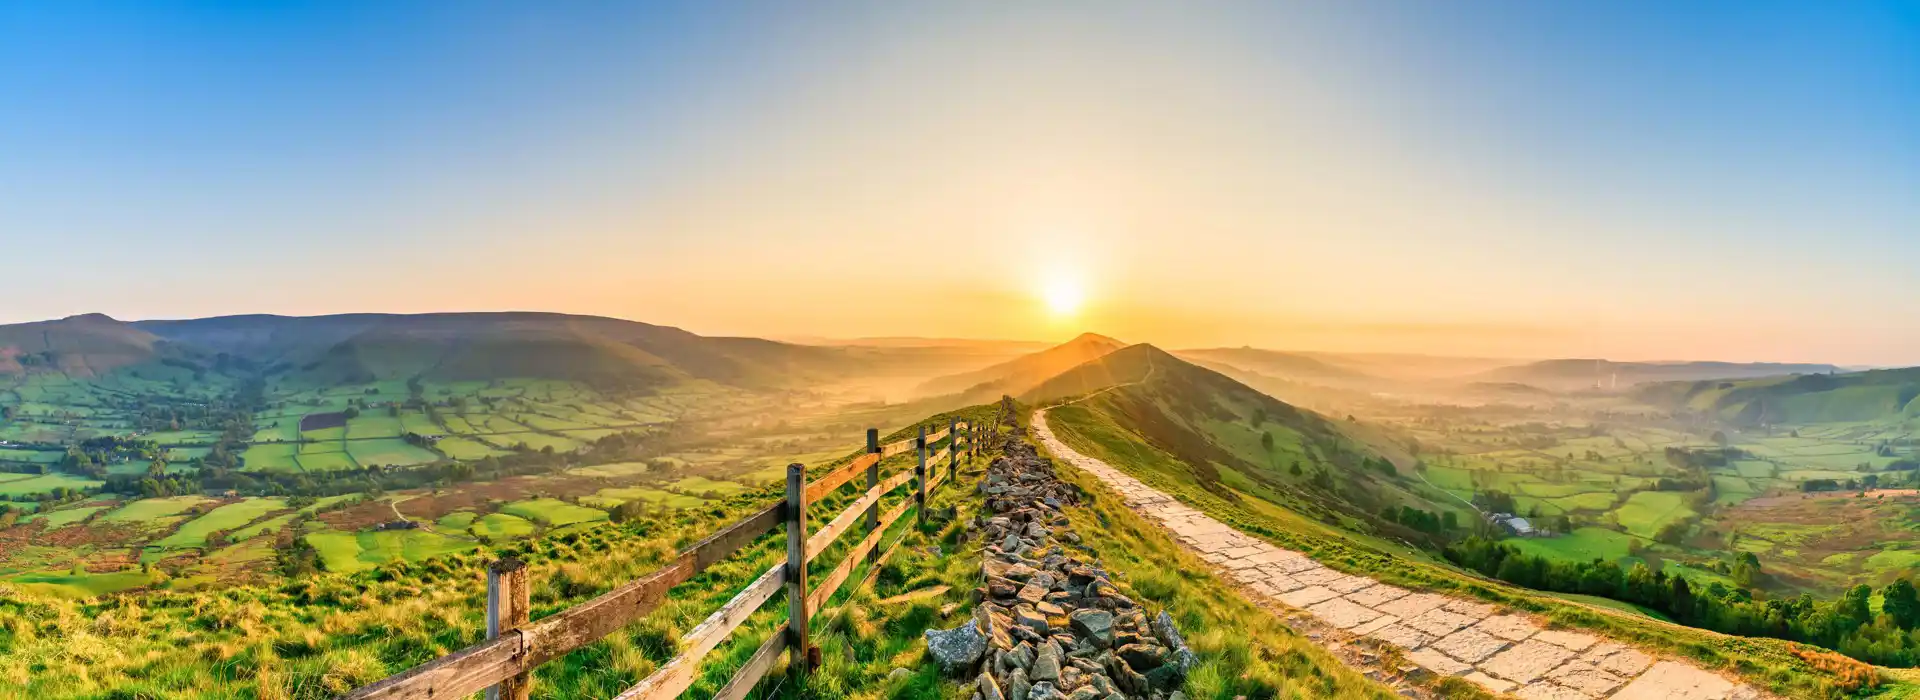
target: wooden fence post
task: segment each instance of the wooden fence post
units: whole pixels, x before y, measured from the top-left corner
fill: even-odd
[[[787,581],[790,615],[787,630],[789,637],[789,677],[795,685],[796,692],[801,688],[809,668],[808,599],[806,543],[806,477],[804,465],[795,463],[789,465],[787,477],[786,523],[788,538]]]
[[[876,459],[867,469],[867,486],[870,491],[878,486],[880,479],[879,459],[877,457],[881,451],[877,428],[870,428],[867,432],[867,452],[876,455]],[[879,509],[879,501],[877,500],[867,508],[865,531],[870,533],[878,527]],[[879,556],[879,547],[874,547],[868,551],[866,558],[870,565],[877,561]]]
[[[948,480],[955,479],[960,450],[955,447],[962,436],[957,428],[958,419],[950,416],[949,431],[949,443],[948,452],[949,456],[948,471]]]
[[[926,513],[927,479],[927,456],[926,429],[925,425],[921,425],[916,443],[918,455],[918,465],[915,472],[916,476],[916,501],[918,513],[917,518],[920,525],[925,525],[927,517]]]
[[[512,557],[491,562],[488,568],[487,582],[488,586],[487,635],[489,640],[497,639],[502,635],[527,625],[530,613],[530,590],[526,564]],[[531,669],[489,688],[487,692],[487,700],[527,700],[531,687]]]

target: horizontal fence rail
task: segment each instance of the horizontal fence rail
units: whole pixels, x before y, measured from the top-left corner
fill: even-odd
[[[622,700],[650,700],[676,697],[697,681],[703,658],[784,588],[789,594],[789,621],[769,637],[714,697],[725,700],[740,700],[750,693],[784,651],[792,679],[802,680],[815,650],[808,643],[807,622],[849,579],[862,562],[870,566],[864,587],[900,544],[899,538],[882,553],[879,546],[887,530],[916,505],[924,523],[926,496],[953,477],[963,453],[971,461],[991,427],[950,419],[948,426],[929,435],[924,425],[915,436],[881,446],[875,429],[869,429],[865,453],[808,484],[802,464],[789,465],[787,498],[737,520],[681,551],[672,563],[588,601],[529,623],[529,587],[527,566],[513,559],[496,562],[488,572],[488,639],[341,696],[349,700],[437,700],[461,698],[486,689],[489,700],[525,700],[531,689],[534,668],[606,637],[658,609],[672,589],[784,525],[789,542],[787,559],[765,571],[680,639],[680,654],[618,697]],[[864,472],[868,488],[816,532],[807,532],[807,505],[833,494]],[[807,585],[807,564],[864,519],[864,536],[816,586]],[[916,452],[916,465],[882,479],[878,467],[885,458]],[[881,500],[912,481],[913,495],[881,513]],[[939,454],[928,455],[928,445],[952,437]]]

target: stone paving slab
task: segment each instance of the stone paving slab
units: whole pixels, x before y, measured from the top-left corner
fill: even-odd
[[[1460,676],[1490,691],[1529,700],[1751,700],[1762,697],[1754,690],[1683,662],[1657,659],[1632,647],[1587,633],[1547,629],[1534,618],[1502,612],[1488,603],[1432,593],[1416,592],[1327,568],[1304,554],[1286,550],[1240,532],[1106,464],[1075,452],[1052,435],[1043,410],[1032,418],[1035,435],[1056,457],[1106,482],[1137,512],[1169,529],[1179,541],[1244,585],[1250,595],[1264,595],[1288,606],[1303,609],[1333,627],[1403,648],[1407,659],[1437,674]]]

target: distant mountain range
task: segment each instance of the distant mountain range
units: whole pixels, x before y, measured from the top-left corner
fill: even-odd
[[[1756,378],[1804,374],[1823,374],[1843,371],[1838,366],[1825,364],[1761,363],[1739,363],[1700,361],[1674,362],[1618,362],[1596,359],[1555,359],[1499,368],[1467,377],[1472,382],[1521,384],[1558,391],[1589,389],[1627,389],[1635,385],[1658,382]]]
[[[654,387],[698,380],[751,389],[798,387],[857,373],[895,359],[873,349],[813,347],[758,339],[701,336],[676,328],[602,317],[526,312],[501,313],[355,314],[309,317],[255,315],[127,323],[96,314],[45,322],[0,326],[0,373],[58,371],[80,377],[94,377],[121,369],[170,362],[175,364],[235,360],[318,384],[352,383],[417,377],[450,381],[524,377],[582,381],[633,387]]]

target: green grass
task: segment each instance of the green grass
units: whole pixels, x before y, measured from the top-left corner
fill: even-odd
[[[538,529],[534,523],[524,518],[502,513],[491,513],[480,517],[471,524],[471,532],[475,535],[493,540],[522,537],[533,533]]]
[[[607,519],[606,511],[576,505],[555,499],[547,498],[538,498],[510,503],[501,507],[501,512],[535,521],[553,527]]]
[[[398,438],[403,432],[401,419],[381,413],[367,413],[348,420],[345,437],[351,440],[370,438]],[[313,431],[315,435],[319,433],[329,431]]]
[[[148,574],[137,571],[74,574],[70,573],[27,573],[7,577],[3,580],[24,592],[74,600],[90,598],[141,587],[149,584],[152,580]]]
[[[235,503],[222,506],[183,524],[173,533],[154,544],[169,549],[205,547],[207,535],[217,531],[232,531],[272,512],[286,508],[285,501],[275,498],[247,498]]]
[[[178,516],[194,506],[209,502],[210,499],[198,496],[174,496],[176,497],[150,498],[131,501],[125,505],[100,517],[105,522],[129,522],[138,523],[155,521],[172,516]]]
[[[51,530],[82,521],[93,514],[110,507],[106,505],[92,505],[88,506],[71,507],[53,511],[37,514],[26,520],[30,521],[42,521],[46,523],[47,529]]]
[[[439,456],[428,450],[409,444],[401,438],[371,440],[352,440],[347,443],[347,451],[354,461],[360,465],[407,466],[432,463],[440,460]]]
[[[1651,539],[1667,524],[1694,515],[1693,511],[1685,505],[1686,495],[1678,492],[1642,491],[1635,493],[1615,511],[1619,524],[1632,534]]]
[[[463,460],[478,460],[486,457],[503,455],[508,453],[482,442],[466,438],[449,436],[443,438],[435,443],[435,447],[452,459]]]
[[[690,476],[674,482],[670,485],[674,489],[693,494],[703,494],[709,492],[716,492],[723,496],[733,495],[747,490],[747,486],[731,481],[713,480],[698,476]]]
[[[1597,559],[1616,561],[1629,556],[1629,546],[1635,539],[1630,535],[1601,528],[1577,528],[1573,533],[1552,537],[1526,538],[1510,538],[1504,541],[1527,553],[1564,561],[1583,562]]]
[[[650,465],[644,462],[623,462],[574,468],[573,473],[590,476],[595,476],[607,478],[623,478],[645,474],[652,470]]]
[[[262,472],[299,472],[299,465],[296,459],[296,454],[299,448],[296,444],[287,443],[285,444],[258,444],[249,446],[241,455],[246,470]]]
[[[102,486],[104,482],[63,473],[50,473],[42,475],[32,475],[27,478],[0,482],[0,496],[11,496],[32,495],[46,493],[58,488],[86,489]]]
[[[331,452],[303,453],[298,456],[298,465],[303,471],[312,472],[327,472],[359,469],[359,465],[346,452],[336,451]]]
[[[662,504],[674,508],[697,507],[706,503],[705,499],[662,490],[639,487],[613,488],[602,489],[598,492],[598,496],[621,502],[639,500],[654,504]]]

